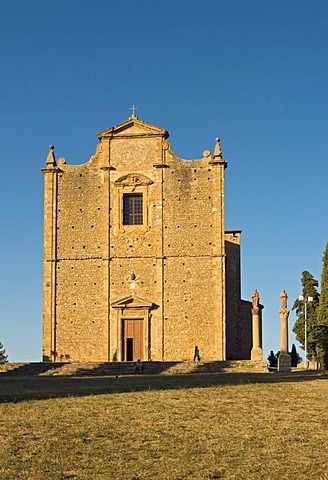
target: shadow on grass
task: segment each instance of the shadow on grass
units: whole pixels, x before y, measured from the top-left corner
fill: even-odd
[[[130,375],[133,373],[135,362],[106,362],[94,363],[96,362],[86,363],[58,362],[31,362],[29,363],[15,363],[0,365],[0,375],[31,375],[36,376],[49,374],[54,375],[77,376],[83,376],[126,375]],[[172,361],[168,362],[158,361],[144,362],[145,374],[159,374],[168,370],[180,363],[179,361]]]
[[[267,384],[310,381],[320,379],[328,380],[328,375],[312,371],[285,373],[220,373],[165,375],[131,375],[99,377],[92,377],[16,376],[0,376],[0,403],[17,402],[29,400],[38,400],[55,398],[78,397],[107,394],[161,390],[170,390],[200,388],[211,388],[223,385],[258,384]]]
[[[86,376],[90,375],[94,376],[115,375],[113,376],[130,375],[134,372],[135,362],[104,362],[91,366],[76,368],[74,376],[75,375],[79,376],[82,375]],[[165,361],[152,361],[150,362],[143,362],[144,369],[143,373],[147,375],[152,374],[160,374],[168,370],[182,362],[174,361],[167,362]]]
[[[35,376],[44,375],[67,376],[112,376],[131,375],[134,370],[135,362],[92,362],[88,363],[60,362],[33,362],[29,363],[15,363],[0,365],[0,376],[19,376],[24,375]],[[230,371],[239,361],[228,361],[205,361],[199,362],[189,361],[157,361],[143,362],[143,374],[148,375],[159,374],[167,372],[171,374],[212,373],[218,373]],[[250,365],[249,372],[264,371],[263,366],[254,370],[254,365]],[[266,362],[262,362],[265,366],[265,370],[267,370]],[[240,361],[247,364],[250,361]],[[240,371],[237,367],[236,372]]]
[[[2,370],[0,370],[0,375],[41,375],[53,370],[54,370],[60,366],[62,367],[68,363],[63,363],[31,362],[28,363],[13,363],[1,364],[0,369],[2,366]]]

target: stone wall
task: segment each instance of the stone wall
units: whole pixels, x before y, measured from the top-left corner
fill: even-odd
[[[164,170],[163,209],[163,223],[164,227],[163,246],[165,261],[164,307],[165,341],[165,358],[184,359],[192,357],[194,345],[198,345],[203,356],[210,359],[224,359],[224,321],[223,314],[225,305],[222,265],[223,254],[222,243],[223,210],[221,205],[222,193],[217,186],[223,178],[223,167],[210,165],[200,160],[188,161],[179,159],[168,150],[167,159],[168,168]]]
[[[171,150],[166,131],[131,117],[128,121],[99,134],[100,144],[87,164],[71,166],[60,158],[57,166],[53,154],[49,153],[45,175],[44,337],[44,359],[54,361],[109,361],[126,360],[126,348],[123,328],[125,319],[141,318],[143,322],[142,355],[143,360],[184,360],[192,357],[194,346],[198,345],[204,358],[211,360],[224,360],[227,352],[231,358],[249,358],[239,355],[245,328],[241,324],[249,321],[240,315],[240,263],[239,252],[240,238],[228,238],[228,245],[238,246],[237,251],[227,247],[228,264],[227,287],[230,294],[226,296],[224,213],[224,171],[226,163],[219,154],[213,160],[210,152],[206,151],[202,160],[181,160]],[[124,225],[122,219],[123,195],[127,193],[140,193],[143,198],[143,225]]]

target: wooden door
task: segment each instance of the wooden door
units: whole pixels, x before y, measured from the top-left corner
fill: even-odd
[[[143,337],[143,319],[123,319],[123,361],[131,361],[144,360],[143,347],[144,342]]]

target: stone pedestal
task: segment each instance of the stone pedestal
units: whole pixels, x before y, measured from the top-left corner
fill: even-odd
[[[278,371],[281,372],[290,372],[291,370],[291,357],[289,354],[281,353],[280,354],[278,358]]]
[[[262,361],[263,359],[262,341],[261,336],[262,329],[261,326],[261,312],[260,308],[252,308],[252,344],[253,346],[251,352],[251,360],[256,361]]]
[[[263,352],[262,348],[258,347],[253,347],[251,351],[251,360],[254,361],[262,361],[263,359]]]

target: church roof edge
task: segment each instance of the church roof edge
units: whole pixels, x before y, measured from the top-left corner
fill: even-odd
[[[166,130],[156,126],[143,121],[139,119],[136,115],[132,115],[125,121],[117,125],[102,131],[97,134],[99,140],[110,137],[119,136],[124,136],[125,130],[127,136],[163,136],[166,140],[169,136],[169,132]],[[135,126],[140,128],[139,132],[134,131],[129,134],[128,130]]]

